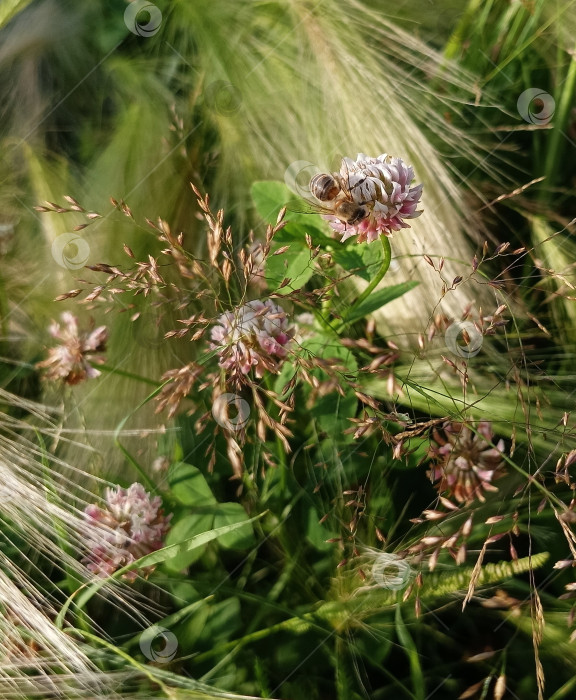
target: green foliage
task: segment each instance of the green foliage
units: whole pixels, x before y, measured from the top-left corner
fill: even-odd
[[[153,37],[133,34],[123,20],[126,3],[10,0],[0,7],[0,90],[3,105],[0,227],[15,231],[0,280],[2,415],[0,454],[0,633],[0,696],[5,697],[215,697],[326,698],[459,697],[476,684],[476,698],[496,697],[495,682],[504,675],[509,695],[538,697],[533,649],[537,648],[547,680],[546,697],[558,699],[573,693],[576,658],[571,644],[573,520],[575,280],[573,235],[575,19],[573,2],[442,1],[431,8],[400,0],[389,19],[379,3],[157,0],[163,22]],[[405,155],[425,184],[425,212],[412,230],[376,244],[341,243],[323,219],[279,180],[290,164],[329,171],[341,152]],[[162,546],[100,580],[85,571],[85,505],[102,504],[107,481],[129,485],[136,477],[161,499],[172,524]],[[227,377],[210,345],[210,329],[218,315],[258,297],[279,303],[297,327],[277,375]],[[52,411],[31,402],[42,394],[35,363],[52,341],[44,326],[62,310],[51,299],[73,287],[83,292],[62,302],[87,322],[110,324],[109,357],[98,380],[43,396],[61,408]],[[438,431],[445,419],[468,422],[491,421],[496,441],[503,438],[505,469],[494,490],[465,502],[430,481]],[[72,271],[58,264],[50,251],[59,234],[75,229],[90,246],[89,265],[110,264],[121,270],[87,301],[85,295],[102,282],[99,269]],[[217,276],[189,180],[225,211],[216,227],[227,272]],[[201,369],[174,419],[154,413],[154,399],[171,384],[165,370],[182,373],[195,361]],[[469,358],[447,346],[446,325],[461,318],[482,328],[482,352]],[[245,283],[246,240],[262,241],[284,206],[288,208],[257,280]],[[176,636],[178,653],[168,662],[152,660],[141,647],[141,630],[153,622]],[[554,118],[536,124],[520,111],[518,96],[536,86],[555,101]],[[226,391],[250,407],[245,427],[216,419],[213,397]],[[39,213],[31,207],[68,195],[102,215],[85,223],[79,211]],[[127,296],[117,292],[132,266],[153,264],[166,281],[141,286],[144,271]],[[407,579],[395,587],[382,582],[381,558],[408,566]],[[122,576],[146,566],[149,578],[127,583]],[[168,229],[178,241],[167,256]],[[137,333],[129,319],[144,311]],[[165,454],[170,468],[150,466]],[[110,209],[110,195],[128,205]]]
[[[249,518],[241,504],[233,502],[225,503],[218,503],[201,471],[192,465],[181,463],[173,466],[170,472],[169,482],[172,496],[185,507],[176,512],[172,526],[166,540],[168,546],[177,545],[203,533],[233,525],[241,525],[249,522]],[[165,566],[173,572],[182,571],[200,558],[205,553],[208,543],[190,550],[181,552],[166,561]],[[253,533],[232,528],[230,532],[219,537],[217,541],[225,549],[247,549],[254,545]]]
[[[414,281],[412,282],[407,282],[377,290],[366,299],[356,306],[350,313],[345,316],[345,319],[349,324],[362,319],[366,316],[373,313],[389,303],[405,294],[411,290],[418,286],[419,282]]]
[[[291,245],[289,250],[285,251],[279,255],[274,255],[267,260],[265,277],[266,281],[271,288],[276,290],[280,293],[286,293],[302,288],[311,277],[314,271],[310,261],[310,252],[306,249],[294,250],[295,246]],[[280,246],[275,244],[274,254],[279,250]]]

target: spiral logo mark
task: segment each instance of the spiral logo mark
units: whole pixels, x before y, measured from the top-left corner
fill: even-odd
[[[162,14],[159,8],[146,0],[132,0],[129,4],[124,13],[124,21],[127,27],[133,34],[143,37],[150,37],[154,35],[159,31],[162,21]]]
[[[549,123],[553,116],[555,111],[555,100],[550,94],[539,88],[530,88],[521,93],[517,102],[517,109],[522,119],[531,124],[538,125],[545,125]]]
[[[216,398],[212,408],[212,414],[217,423],[222,427],[232,432],[237,432],[243,429],[248,422],[250,414],[250,407],[247,401],[235,394],[225,393]],[[237,412],[235,416],[230,415],[233,411]]]
[[[146,658],[157,663],[169,663],[174,657],[177,651],[178,643],[175,635],[166,628],[154,625],[142,632],[139,642],[140,648]],[[161,638],[164,640],[164,646],[160,649],[152,648],[152,645]]]
[[[483,343],[483,334],[476,328],[475,324],[469,321],[453,322],[446,330],[444,338],[448,349],[454,354],[464,358],[472,358],[479,354]],[[465,344],[461,346],[458,342],[458,337],[462,334]]]
[[[209,84],[206,88],[204,94],[205,104],[209,111],[222,116],[231,116],[239,111],[242,103],[242,96],[239,90],[233,85],[223,80],[218,80]]]
[[[56,263],[62,267],[71,270],[76,270],[84,267],[88,260],[90,252],[90,247],[88,242],[75,233],[65,233],[60,235],[53,241],[52,248],[52,256]]]
[[[396,555],[388,553],[379,553],[372,567],[372,576],[377,585],[383,588],[391,590],[400,590],[406,587],[410,579],[412,573],[411,568],[407,562]]]
[[[293,193],[302,198],[309,198],[311,194],[309,185],[312,177],[322,171],[317,165],[311,162],[303,160],[299,160],[290,164],[286,170],[284,176],[284,181],[286,185]]]

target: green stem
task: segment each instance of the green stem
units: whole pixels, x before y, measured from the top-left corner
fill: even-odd
[[[136,660],[129,654],[123,650],[98,636],[84,630],[77,630],[73,628],[69,632],[78,634],[94,643],[98,644],[127,661],[132,666],[138,670],[152,682],[160,687],[167,697],[175,697],[175,693],[169,688],[158,678],[154,674],[151,667],[141,663]]]
[[[389,240],[383,233],[380,237],[383,250],[383,259],[381,267],[375,276],[363,292],[359,296],[352,306],[351,309],[359,306],[371,293],[381,281],[387,272],[389,268],[391,260],[391,248]]]
[[[45,483],[44,484],[47,499],[56,504],[60,505],[60,499],[52,478],[52,474],[48,457],[48,451],[45,444],[43,436],[39,430],[33,429],[36,435],[42,452],[41,459],[42,469]],[[70,565],[66,557],[63,556],[62,565],[67,591],[69,595],[74,595],[81,585],[79,578]],[[72,557],[73,555],[68,537],[65,528],[55,515],[53,517],[54,533],[60,547],[65,554]],[[88,623],[87,617],[84,611],[78,611],[78,623],[81,630],[89,631],[90,627]]]
[[[134,379],[141,382],[157,387],[159,386],[159,382],[155,380],[114,367],[104,364],[95,364],[96,368],[99,370],[124,377],[130,379]]]
[[[278,460],[278,468],[279,472],[281,493],[283,494],[286,492],[287,474],[288,467],[286,459],[286,452],[283,444],[279,437],[276,434],[275,441],[276,453]],[[271,377],[267,377],[264,381],[265,388],[269,391],[274,392],[274,386]],[[250,479],[250,484],[254,483]]]
[[[294,617],[245,635],[241,638],[223,643],[205,652],[198,654],[194,657],[194,662],[201,663],[216,655],[226,653],[232,650],[250,643],[259,641],[279,632],[286,631],[291,631],[297,634],[308,631],[312,627],[320,630],[325,633],[328,629],[315,622],[317,614],[309,612],[304,614],[299,617]]]
[[[347,317],[349,318],[354,310],[369,296],[383,279],[389,268],[391,260],[391,248],[389,240],[384,234],[381,234],[380,239],[383,251],[383,259],[380,268],[372,280],[351,306],[348,311],[344,316],[342,324],[336,328],[340,332],[347,324]]]
[[[145,471],[139,463],[122,444],[120,441],[120,436],[125,424],[133,415],[150,401],[159,393],[166,382],[159,385],[155,381],[156,389],[149,395],[117,425],[114,436],[115,445],[119,448],[130,463],[139,474],[143,481],[151,490],[154,494],[158,491],[158,487]]]
[[[443,51],[444,57],[450,60],[456,60],[464,45],[465,39],[469,32],[470,24],[477,20],[478,14],[481,8],[482,0],[471,0],[465,10],[455,28],[449,38]]]
[[[312,310],[312,312],[316,320],[317,320],[324,330],[330,330],[330,326],[329,325],[325,320],[321,313],[320,313],[316,310]]]
[[[564,138],[573,103],[574,93],[576,89],[576,59],[572,57],[559,99],[554,121],[554,128],[551,135],[546,156],[545,169],[546,182],[547,188],[542,190],[542,198],[550,197],[553,184],[558,172],[559,153],[562,138]]]

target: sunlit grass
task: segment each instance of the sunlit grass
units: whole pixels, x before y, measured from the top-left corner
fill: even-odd
[[[3,97],[0,223],[13,228],[1,250],[2,387],[1,461],[3,542],[0,553],[1,697],[383,697],[454,697],[478,683],[476,697],[496,696],[504,683],[521,698],[538,695],[534,658],[540,655],[551,698],[570,697],[574,660],[569,645],[570,600],[559,600],[572,570],[551,568],[574,554],[572,491],[561,470],[575,444],[572,427],[575,334],[573,242],[574,10],[570,2],[398,3],[385,16],[376,2],[159,1],[162,24],[150,38],[131,33],[123,20],[126,4],[106,1],[85,5],[58,0],[6,3],[0,11],[0,93]],[[363,319],[353,316],[369,277],[330,259],[339,243],[322,241],[318,260],[293,237],[290,253],[306,257],[302,299],[264,271],[266,287],[245,285],[237,258],[250,239],[264,240],[265,226],[251,185],[277,179],[305,189],[313,169],[336,170],[342,155],[401,155],[424,184],[423,215],[391,240],[393,258],[384,284],[422,283]],[[179,528],[167,547],[209,532],[201,547],[155,552],[157,571],[131,587],[117,577],[95,586],[83,565],[85,506],[102,502],[108,483],[128,485],[137,479],[161,495]],[[226,434],[211,407],[224,386],[208,344],[208,329],[223,311],[272,292],[292,315],[307,311],[279,379],[234,386],[250,404],[251,420],[245,433]],[[430,434],[445,418],[473,423],[487,419],[506,444],[505,474],[485,503],[463,504],[434,520],[441,505],[426,473]],[[77,387],[40,386],[35,365],[52,341],[45,328],[65,308],[109,327],[111,337],[101,378]],[[158,257],[165,280],[139,296],[118,293],[78,304],[103,281],[102,271],[69,264],[58,241],[75,229],[87,251],[86,264],[129,266]],[[222,256],[216,275],[192,181],[233,228],[223,250],[236,267],[228,280]],[[157,399],[173,389],[163,373],[199,360],[207,387],[192,386],[174,419],[156,411]],[[409,564],[410,585],[394,592],[374,582],[374,560],[382,550]],[[178,652],[168,667],[141,647],[141,631],[155,621],[178,639]],[[179,235],[193,273],[186,278],[161,255],[163,225]],[[445,333],[451,322],[477,322],[482,348],[468,356],[462,336],[456,349]],[[200,312],[206,315],[205,337],[166,340],[163,334]],[[528,89],[539,88],[555,109],[541,121],[517,100]],[[311,215],[298,222],[314,235],[321,223]],[[225,523],[241,528],[217,539],[213,529]],[[286,254],[278,229],[276,276]],[[54,212],[69,205],[71,196],[89,211]],[[53,298],[75,288],[83,292],[57,304]],[[180,461],[192,466],[186,478],[176,479]],[[247,536],[238,518],[256,517]],[[495,312],[502,323],[483,335]]]

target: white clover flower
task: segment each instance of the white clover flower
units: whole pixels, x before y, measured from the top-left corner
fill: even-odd
[[[339,175],[349,196],[353,202],[364,208],[366,215],[354,223],[348,223],[335,216],[325,215],[324,217],[335,231],[342,234],[342,242],[353,236],[358,236],[357,242],[374,242],[382,234],[389,236],[396,231],[410,227],[405,220],[418,217],[422,212],[417,210],[422,194],[423,184],[411,186],[414,176],[413,168],[405,164],[401,158],[396,158],[383,154],[375,158],[359,153],[355,161],[349,158],[343,158]]]
[[[90,362],[100,363],[104,360],[96,355],[105,350],[108,333],[106,326],[101,326],[89,333],[79,333],[77,318],[71,312],[63,312],[61,316],[62,325],[54,321],[49,328],[50,335],[60,341],[60,345],[49,349],[47,359],[41,362],[37,366],[46,370],[45,375],[48,380],[61,380],[70,385],[76,384],[88,378],[94,378],[100,375],[99,371],[92,366]]]
[[[288,316],[284,310],[269,300],[264,301],[254,300],[232,311],[226,312],[219,317],[211,331],[212,342],[210,348],[217,351],[219,358],[219,365],[233,374],[247,375],[253,367],[256,378],[261,378],[265,371],[276,373],[279,367],[276,358],[283,359],[287,354],[286,347],[294,335],[294,329],[289,326]]]
[[[159,496],[151,497],[140,483],[134,483],[128,488],[107,488],[105,494],[106,506],[89,505],[85,508],[87,541],[86,546],[88,553],[82,561],[90,571],[100,576],[109,576],[117,570],[162,547],[172,515],[164,516],[162,508],[162,502]],[[123,577],[132,582],[137,578],[137,571],[129,571]],[[146,567],[142,572],[148,576],[155,567]]]
[[[453,497],[460,503],[469,503],[476,498],[485,502],[483,491],[498,491],[491,482],[504,474],[504,442],[501,438],[493,448],[494,436],[491,423],[487,421],[478,422],[475,433],[468,425],[454,421],[446,421],[440,429],[434,429],[429,454],[434,461],[428,473],[432,481],[436,482],[439,493],[445,493]]]

